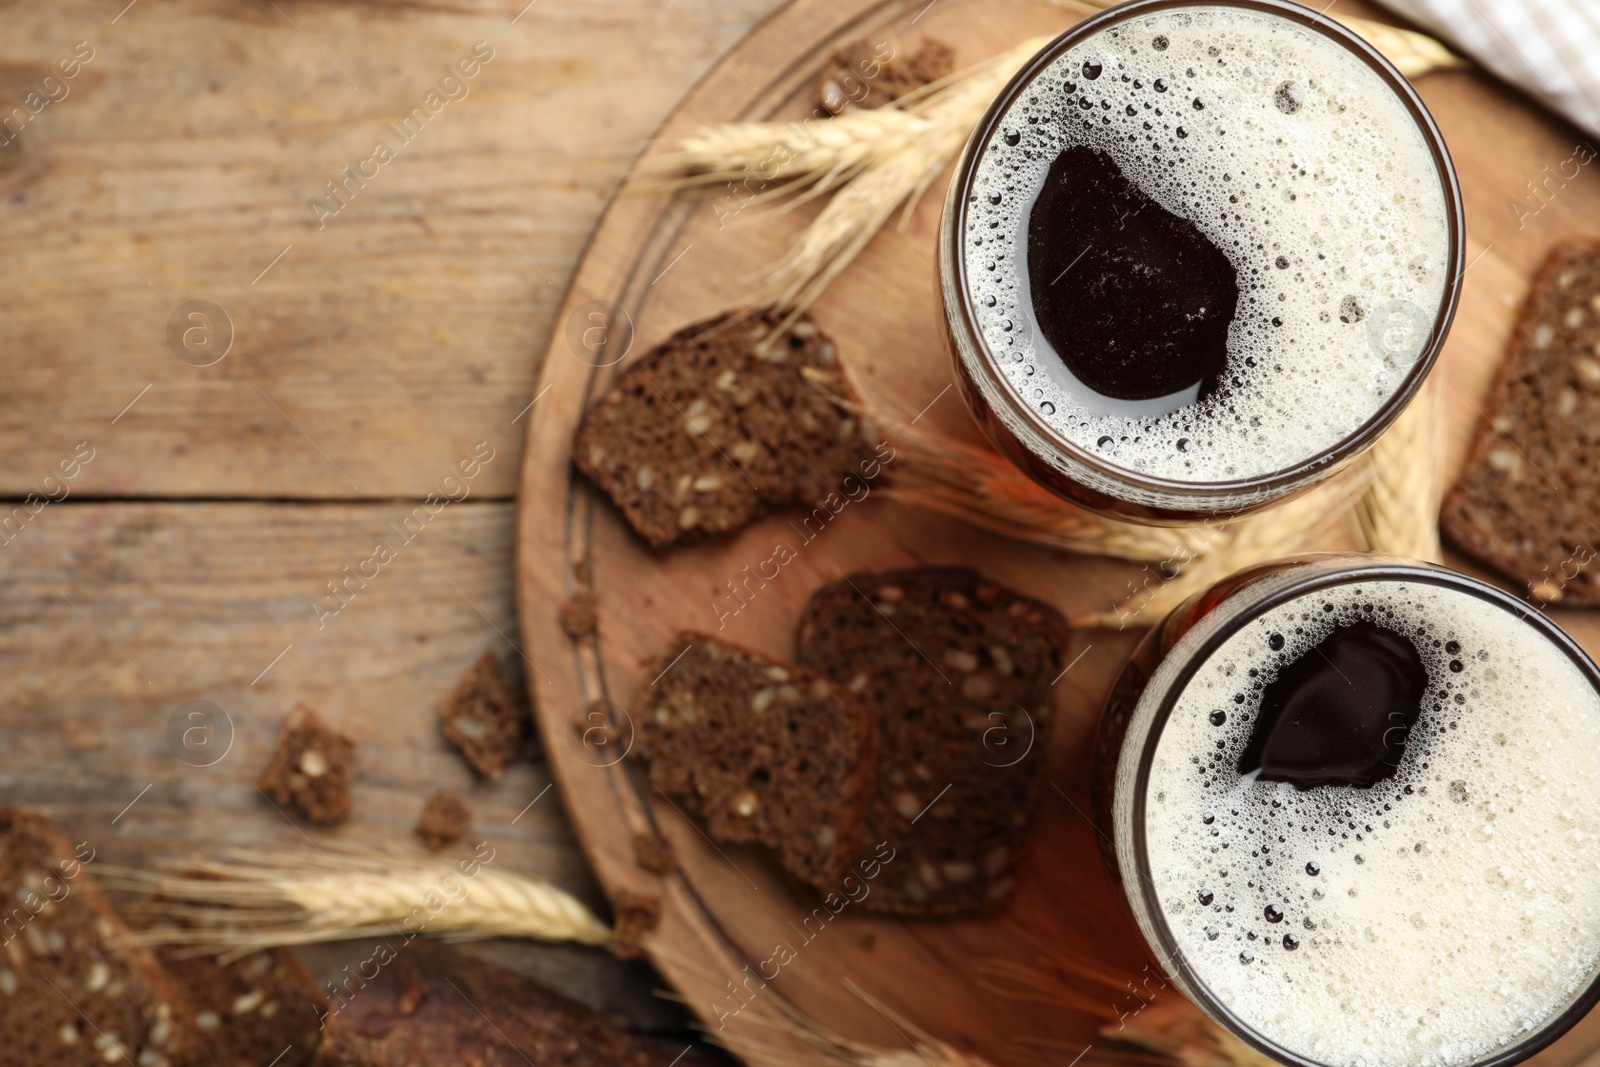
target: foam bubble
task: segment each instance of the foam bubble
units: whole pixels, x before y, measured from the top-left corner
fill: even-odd
[[[1265,613],[1228,639],[1187,684],[1158,740],[1146,795],[1146,825],[1153,886],[1181,951],[1200,981],[1247,1025],[1278,1045],[1325,1065],[1459,1065],[1510,1044],[1538,1028],[1583,988],[1600,961],[1600,866],[1592,852],[1600,830],[1600,698],[1572,660],[1521,619],[1465,592],[1420,583],[1366,582],[1312,593]],[[1426,662],[1431,684],[1394,776],[1369,788],[1329,787],[1298,791],[1286,783],[1243,780],[1237,770],[1266,683],[1338,627],[1363,618],[1409,635]]]
[[[1316,33],[1275,15],[1202,7],[1145,16],[1118,24],[1071,48],[1040,74],[1012,103],[976,167],[963,250],[980,334],[996,354],[1010,388],[1063,436],[1125,469],[1190,482],[1233,481],[1287,469],[1337,444],[1365,423],[1399,386],[1421,349],[1444,294],[1449,252],[1446,200],[1428,144],[1401,100],[1363,61]],[[1228,335],[1228,366],[1221,389],[1207,400],[1155,418],[1131,408],[1092,410],[1061,376],[1059,359],[1033,326],[1025,243],[1029,211],[1052,160],[1072,144],[1104,151],[1154,202],[1194,223],[1237,269],[1241,299]]]

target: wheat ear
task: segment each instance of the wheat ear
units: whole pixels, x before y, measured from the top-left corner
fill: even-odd
[[[910,141],[864,166],[836,191],[826,206],[775,265],[752,301],[756,306],[784,308],[794,316],[814,302],[839,273],[847,267],[884,224],[891,225],[890,214],[898,209],[906,219],[923,193],[961,149],[984,112],[1011,76],[1049,40],[1035,37],[957,76],[944,88],[910,104],[903,111],[924,124]]]
[[[867,997],[853,982],[846,981],[852,991],[885,1016],[906,1039],[911,1048],[888,1049],[848,1039],[810,1018],[780,997],[769,995],[779,1014],[752,1018],[753,1025],[766,1026],[810,1046],[809,1050],[796,1050],[791,1042],[780,1044],[763,1041],[742,1031],[728,1030],[711,1037],[752,1067],[991,1067],[987,1060],[961,1051],[930,1035],[883,1004]]]
[[[793,318],[812,303],[853,260],[898,208],[906,218],[922,194],[957,154],[986,109],[1013,74],[1050,40],[1039,36],[885,107],[796,123],[758,122],[709,126],[682,140],[674,151],[645,164],[646,187],[728,184],[751,203],[792,195],[799,201],[832,193],[830,201],[772,269],[752,301],[755,306],[783,308]],[[1419,33],[1357,18],[1346,18],[1343,23],[1368,40],[1407,76],[1467,65],[1436,40]],[[1082,12],[1108,6],[1108,0],[1057,0]]]
[[[1112,968],[1100,960],[1057,949],[1047,949],[1030,962],[1007,958],[980,959],[977,970],[981,987],[1010,999],[1079,1012],[1101,1019],[1100,1035],[1127,1048],[1097,1051],[1094,1061],[1110,1065],[1149,1062],[1187,1067],[1271,1067],[1272,1063],[1200,1012],[1173,988],[1167,976],[1148,967],[1136,975]],[[1130,1055],[1126,1049],[1140,1050],[1148,1056]]]
[[[1434,38],[1418,32],[1352,16],[1332,16],[1339,22],[1359,35],[1380,52],[1407,78],[1416,78],[1434,71],[1466,68],[1471,64]]]
[[[1162,1059],[1186,1067],[1277,1067],[1277,1063],[1217,1025],[1177,994],[1170,992],[1116,1022],[1103,1025],[1100,1032],[1103,1036],[1155,1054]]]
[[[1444,490],[1442,455],[1442,408],[1437,385],[1428,380],[1393,426],[1376,442],[1370,453],[1373,476],[1355,510],[1365,547],[1374,552],[1398,555],[1433,562],[1443,560],[1437,522]]]
[[[1118,608],[1073,619],[1073,625],[1105,628],[1154,625],[1190,596],[1243,569],[1305,550],[1312,538],[1328,529],[1362,494],[1372,474],[1370,460],[1362,456],[1350,468],[1302,494],[1255,513],[1229,526],[1211,529],[1212,540],[1204,554],[1191,561],[1174,560],[1166,569],[1167,573],[1147,571],[1151,580],[1135,583],[1132,595]]]
[[[640,170],[646,187],[679,188],[738,182],[739,193],[754,202],[801,194],[818,195],[833,190],[873,163],[906,154],[930,132],[932,121],[891,105],[877,109],[853,109],[831,119],[790,123],[742,122],[706,126],[679,141],[674,150],[646,161]]]
[[[294,944],[399,933],[499,936],[600,945],[612,942],[613,934],[580,900],[551,884],[492,866],[492,862],[454,861],[413,850],[372,851],[323,846],[314,853],[288,849],[229,849],[220,859],[192,858],[170,864],[171,873],[119,870],[117,881],[154,893],[156,913],[181,922],[158,925],[138,935],[147,943],[186,943],[239,948]]]
[[[899,414],[884,398],[870,388],[848,359],[840,359],[849,396],[833,398],[878,428],[896,449],[892,476],[883,490],[887,496],[952,517],[1005,536],[1067,551],[1142,561],[1157,561],[1200,554],[1207,540],[1205,532],[1197,529],[1152,527],[1115,521],[1076,507],[1042,488],[987,444],[967,443],[937,429],[920,427]]]

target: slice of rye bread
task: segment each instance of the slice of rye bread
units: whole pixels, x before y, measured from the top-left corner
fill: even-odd
[[[201,1042],[193,1005],[183,988],[146,947],[129,943],[129,928],[91,882],[88,872],[95,851],[86,843],[75,846],[41,816],[16,808],[0,808],[0,897],[6,909],[0,918],[0,1032],[5,1035],[0,1062],[21,1067],[130,1062],[145,1067],[180,1067],[207,1062],[199,1058]]]
[[[610,497],[636,532],[657,548],[734,531],[774,509],[794,504],[816,505],[839,490],[845,477],[871,454],[859,421],[828,398],[845,390],[833,343],[804,316],[786,334],[763,340],[779,326],[779,316],[768,312],[738,322],[726,315],[685,328],[628,367],[604,397],[587,412],[573,442],[574,464]]]
[[[314,1062],[321,1037],[321,1022],[328,1002],[290,951],[283,948],[262,949],[224,964],[211,955],[195,955],[192,946],[166,946],[156,951],[163,965],[187,991],[196,1010],[195,1018],[202,1040],[199,1064],[273,1064],[277,1067],[307,1067]]]
[[[460,680],[440,710],[441,731],[478,775],[490,780],[496,780],[508,765],[522,754],[529,732],[530,716],[524,702],[506,679],[498,659],[492,651],[485,651]]]
[[[307,1067],[314,1062],[327,1000],[291,951],[283,947],[263,948],[223,963],[215,953],[197,951],[195,943],[157,945],[152,951],[163,966],[183,988],[193,1006],[200,1037],[199,1064],[273,1064],[277,1067]],[[154,893],[136,902],[124,915],[135,929],[192,929],[183,900]],[[222,882],[221,876],[190,871],[187,876]]]
[[[824,110],[836,114],[851,107],[875,109],[895,101],[916,89],[950,75],[954,70],[954,53],[950,46],[935,38],[924,38],[913,51],[901,48],[886,40],[865,38],[833,53],[824,68],[818,82],[817,101]]]
[[[410,942],[381,959],[377,975],[336,1005],[328,1021],[317,1063],[321,1067],[435,1067],[448,1064],[503,1067],[670,1067],[679,1051],[619,1029],[592,1012],[553,993],[527,979],[443,947],[419,940]]]
[[[328,725],[318,712],[301,703],[292,709],[281,731],[274,757],[257,782],[258,788],[280,808],[291,807],[310,823],[331,824],[347,819],[353,809],[350,793],[354,744],[350,737]]]
[[[686,633],[656,661],[647,665],[633,752],[647,763],[650,783],[704,821],[712,839],[733,844],[761,844],[775,851],[789,875],[825,894],[834,891],[866,846],[863,817],[870,792],[875,742],[872,715],[840,687],[821,676],[700,634]]]
[[[1070,634],[1062,616],[1050,606],[1019,595],[964,568],[923,568],[858,575],[819,588],[810,598],[797,627],[797,660],[841,683],[877,713],[879,744],[876,785],[867,816],[873,841],[887,841],[897,852],[863,905],[869,909],[913,915],[946,915],[979,911],[1003,901],[1013,887],[1011,868],[1022,846],[1045,759],[1045,733],[1052,716],[1051,686],[1063,668]]]
[[[1488,405],[1489,422],[1483,425],[1461,477],[1445,501],[1440,520],[1442,532],[1456,545],[1525,585],[1532,597],[1572,605],[1600,605],[1600,522],[1595,509],[1600,497],[1600,241],[1561,244],[1547,259],[1532,283]]]

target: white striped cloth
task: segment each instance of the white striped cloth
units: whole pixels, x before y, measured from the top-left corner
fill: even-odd
[[[1600,138],[1600,0],[1380,0],[1385,6],[1417,23],[1501,78],[1531,93],[1592,135]]]

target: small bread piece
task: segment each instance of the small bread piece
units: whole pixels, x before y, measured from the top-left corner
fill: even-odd
[[[564,633],[575,641],[596,632],[598,623],[598,595],[588,588],[580,588],[563,604],[558,613],[558,621]]]
[[[824,110],[836,114],[851,107],[875,109],[895,101],[916,89],[950,75],[954,69],[954,53],[948,44],[931,37],[922,40],[915,50],[907,51],[885,40],[862,39],[832,54],[819,79],[817,101]]]
[[[471,812],[465,801],[455,794],[444,792],[435,792],[425,802],[416,831],[431,851],[438,851],[462,838],[471,826]]]
[[[274,757],[256,784],[279,808],[292,807],[310,823],[333,824],[348,818],[352,808],[350,792],[354,744],[349,736],[330,727],[315,710],[302,703],[291,711],[282,729]]]
[[[160,964],[148,948],[128,942],[129,929],[89,879],[94,850],[86,843],[75,847],[41,816],[13,807],[0,808],[0,895],[8,910],[0,917],[4,946],[0,954],[0,1031],[5,1037],[0,1062],[27,1067],[49,1067],[60,1064],[136,1063],[149,1067],[180,1067],[207,1062],[198,1058],[201,1042],[192,1004],[181,985]]]
[[[650,783],[703,820],[712,839],[733,844],[761,844],[775,851],[788,873],[824,893],[833,892],[864,849],[863,822],[875,750],[872,717],[854,698],[821,676],[700,634],[686,633],[643,674],[654,682],[645,686],[636,728],[635,754],[648,763]]]
[[[1057,610],[992,583],[967,568],[921,568],[875,574],[859,573],[813,592],[797,628],[797,660],[842,684],[877,713],[879,743],[876,783],[867,822],[873,841],[887,841],[897,852],[863,907],[911,915],[948,915],[981,911],[1007,898],[1013,885],[1011,867],[1022,847],[1045,757],[1047,728],[1052,716],[1051,685],[1063,669],[1070,632]]]
[[[497,779],[507,766],[522,754],[527,738],[530,717],[524,703],[508,683],[497,658],[492,651],[485,651],[460,681],[441,709],[441,730],[478,775],[490,780]]]
[[[378,973],[330,1014],[317,1062],[320,1067],[441,1067],[445,1065],[501,1067],[670,1067],[679,1051],[623,1031],[582,1006],[569,1001],[520,976],[420,939],[406,943],[379,960]]]
[[[657,875],[664,876],[675,872],[678,867],[676,857],[669,843],[654,830],[637,832],[633,836],[634,856],[638,865],[645,870]]]
[[[613,914],[613,925],[616,932],[615,955],[622,959],[638,958],[643,955],[642,938],[659,926],[662,913],[662,903],[659,896],[641,893],[627,888],[616,888],[609,893]]]
[[[785,335],[769,337],[781,321],[773,312],[737,321],[726,315],[687,327],[626,368],[614,386],[586,414],[573,443],[574,464],[612,499],[635,530],[656,548],[736,530],[773,509],[794,504],[816,505],[838,490],[854,464],[869,454],[858,421],[828,398],[845,390],[834,347],[809,318],[801,317]]]
[[[1441,530],[1455,545],[1521,583],[1537,599],[1569,606],[1600,606],[1600,523],[1595,510],[1600,497],[1600,241],[1569,242],[1555,249],[1533,280],[1488,406],[1489,422],[1482,427],[1460,479],[1447,497],[1441,513]]]

